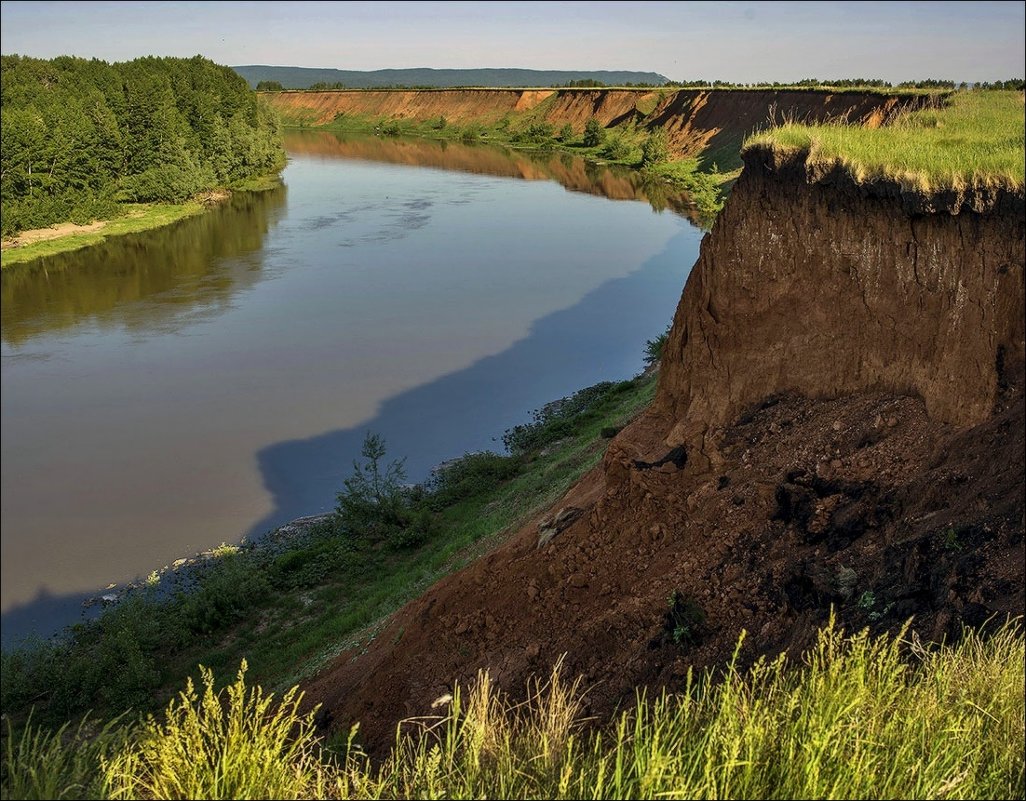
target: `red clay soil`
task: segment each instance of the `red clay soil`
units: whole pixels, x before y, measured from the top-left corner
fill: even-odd
[[[723,665],[746,630],[742,661],[806,647],[834,608],[845,627],[894,631],[911,617],[915,631],[929,640],[958,636],[961,627],[1024,613],[1026,327],[1023,276],[1026,206],[1021,195],[994,198],[988,209],[928,210],[929,202],[880,187],[868,189],[755,153],[703,248],[677,310],[664,357],[657,398],[646,413],[612,440],[603,461],[554,507],[489,555],[439,583],[395,615],[364,654],[345,653],[306,688],[308,701],[323,703],[322,723],[342,730],[358,720],[367,748],[380,754],[403,718],[431,713],[431,701],[486,667],[500,687],[517,695],[531,674],[545,674],[562,654],[569,674],[586,677],[589,711],[600,718],[633,699],[636,686],[679,688],[688,668]],[[557,533],[541,548],[538,535]],[[676,592],[676,619],[668,603]]]

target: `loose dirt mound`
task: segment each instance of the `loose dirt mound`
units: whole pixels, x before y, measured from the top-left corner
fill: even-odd
[[[438,585],[399,613],[363,656],[344,655],[306,690],[310,699],[324,703],[325,721],[338,728],[359,720],[369,748],[387,747],[401,718],[430,713],[430,701],[487,667],[502,688],[517,692],[531,673],[543,674],[565,652],[568,671],[588,677],[590,712],[603,716],[631,698],[636,685],[679,687],[689,666],[719,665],[728,659],[742,629],[749,632],[742,659],[806,647],[834,606],[845,626],[893,629],[913,615],[916,630],[930,639],[957,635],[960,623],[980,624],[995,613],[1023,614],[1023,397],[1020,386],[995,418],[965,432],[931,421],[919,399],[879,394],[816,402],[796,397],[774,397],[724,430],[720,442],[726,459],[718,472],[693,475],[670,459],[655,467],[636,456],[656,446],[668,422],[648,415],[625,431],[607,454],[606,470],[595,470],[554,509],[579,508],[584,514],[538,550],[538,520],[523,528],[506,546]],[[675,615],[668,600],[678,592]]]

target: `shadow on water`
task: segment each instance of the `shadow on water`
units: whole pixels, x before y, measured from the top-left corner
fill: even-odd
[[[89,599],[97,596],[102,590],[83,593],[54,594],[41,588],[32,600],[12,607],[3,613],[0,628],[2,635],[0,639],[4,649],[38,638],[46,629],[46,622],[59,621],[66,625],[80,615],[82,619],[99,612],[99,607],[86,608],[85,604]]]
[[[252,528],[247,535],[252,539],[293,518],[333,509],[336,493],[350,473],[367,431],[383,435],[388,447],[387,460],[404,457],[410,481],[422,481],[437,462],[468,452],[483,449],[502,450],[501,435],[507,428],[527,420],[531,409],[600,381],[629,378],[641,369],[644,342],[662,332],[672,316],[697,249],[700,232],[687,227],[671,239],[666,249],[628,277],[612,280],[586,295],[578,304],[537,320],[528,335],[501,353],[481,359],[469,367],[385,400],[374,418],[357,426],[308,438],[277,443],[257,453],[258,466],[275,508]],[[621,312],[633,305],[653,311],[650,317]]]

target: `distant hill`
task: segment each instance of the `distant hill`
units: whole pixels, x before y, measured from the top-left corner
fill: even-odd
[[[341,84],[348,88],[373,88],[395,86],[451,87],[456,86],[515,87],[562,86],[571,81],[592,80],[606,86],[633,84],[662,85],[669,80],[659,73],[628,71],[570,71],[515,69],[442,69],[420,68],[366,71],[258,65],[232,67],[255,88],[259,81],[277,81],[286,89],[305,89],[316,83]]]

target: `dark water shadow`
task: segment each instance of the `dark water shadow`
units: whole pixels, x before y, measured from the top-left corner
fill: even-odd
[[[16,605],[4,612],[0,618],[0,642],[5,650],[25,642],[32,642],[62,626],[67,626],[97,613],[101,610],[97,605],[87,609],[84,605],[87,600],[98,595],[101,591],[77,593],[54,594],[41,587],[32,600]]]
[[[644,342],[662,332],[672,316],[690,267],[697,255],[700,232],[689,228],[672,237],[666,249],[629,276],[609,281],[586,295],[578,304],[535,321],[528,335],[501,353],[384,401],[375,417],[360,425],[307,438],[278,443],[258,451],[257,462],[274,509],[249,530],[248,538],[256,538],[290,519],[333,509],[337,492],[350,473],[367,431],[384,436],[388,449],[386,460],[404,457],[409,480],[421,481],[437,463],[473,450],[502,450],[501,435],[507,428],[530,419],[530,410],[599,381],[629,378],[641,370]],[[639,315],[631,306],[647,312]]]

